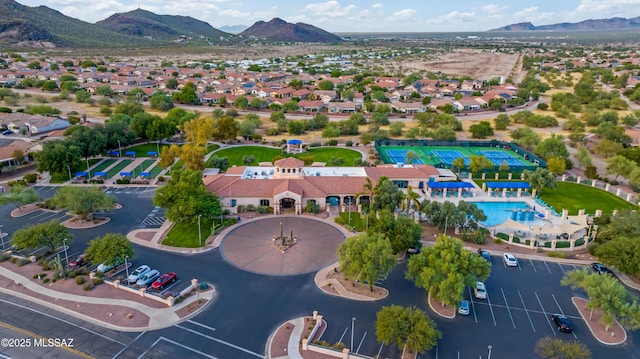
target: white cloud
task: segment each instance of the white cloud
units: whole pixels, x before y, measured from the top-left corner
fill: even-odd
[[[356,9],[356,5],[349,5],[342,7],[338,1],[328,1],[323,3],[311,3],[305,6],[304,9],[305,12],[310,12],[319,17],[347,17],[352,10]]]
[[[482,7],[482,10],[487,13],[494,14],[502,12],[506,9],[506,6],[503,6],[495,4],[487,4]]]
[[[371,8],[376,9],[382,8],[383,6],[383,4],[381,3],[375,3],[371,5]]]
[[[412,17],[416,14],[416,10],[410,8],[406,8],[396,12],[393,15],[394,18],[403,19],[411,18]]]
[[[478,20],[478,19],[475,12],[464,12],[454,11],[449,13],[444,16],[448,21],[452,21],[471,22]]]
[[[581,0],[575,11],[571,12],[569,16],[576,21],[584,20],[589,18],[593,19],[597,19],[613,17],[636,17],[640,12],[640,0],[610,0],[606,1],[596,0]]]

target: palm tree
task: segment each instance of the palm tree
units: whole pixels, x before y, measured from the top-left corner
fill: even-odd
[[[415,208],[420,209],[419,194],[413,191],[411,186],[408,186],[407,189],[406,194],[402,194],[402,206],[403,211],[406,211],[407,216],[412,205],[413,203]]]

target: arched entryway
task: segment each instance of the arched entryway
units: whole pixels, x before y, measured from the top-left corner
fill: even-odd
[[[296,200],[291,198],[284,198],[280,200],[280,208],[283,210],[294,210],[295,208],[295,206]]]

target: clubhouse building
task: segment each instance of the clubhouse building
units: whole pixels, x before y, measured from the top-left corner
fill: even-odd
[[[358,211],[362,210],[361,205],[371,202],[370,194],[363,191],[368,178],[374,187],[380,177],[385,176],[402,189],[410,186],[418,191],[427,191],[428,182],[441,181],[456,181],[456,175],[448,169],[439,169],[433,166],[418,164],[388,164],[375,167],[340,167],[304,166],[304,161],[291,157],[278,160],[273,163],[262,163],[258,166],[239,166],[230,168],[224,173],[205,175],[203,180],[207,189],[220,197],[224,209],[228,209],[232,213],[238,213],[238,206],[273,207],[273,214],[290,213],[301,214],[309,203],[313,203],[323,210],[330,211],[332,206],[344,211],[346,205],[357,205]]]

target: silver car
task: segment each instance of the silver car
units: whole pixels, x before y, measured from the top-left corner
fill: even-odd
[[[152,283],[160,276],[160,272],[154,269],[151,270],[144,274],[137,280],[136,285],[141,286],[147,286]]]
[[[466,300],[461,300],[459,305],[458,312],[460,314],[465,316],[470,314],[470,302]]]
[[[148,266],[146,265],[142,265],[137,268],[128,276],[127,281],[130,283],[134,283],[138,281],[143,275],[151,270],[152,269]]]

